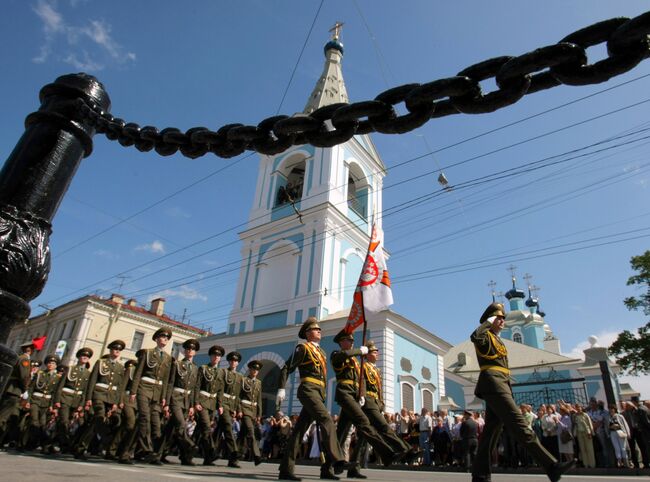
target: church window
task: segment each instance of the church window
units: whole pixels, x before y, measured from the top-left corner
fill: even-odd
[[[347,196],[348,207],[358,215],[365,219],[367,216],[367,190],[362,190],[351,175],[348,179],[348,198]]]
[[[401,383],[401,392],[402,408],[406,408],[408,410],[415,410],[414,405],[414,387],[407,383]]]
[[[422,407],[427,409],[431,411],[433,411],[433,393],[429,390],[424,389],[426,390],[422,390]]]
[[[517,332],[513,334],[513,341],[517,343],[523,343],[523,338],[521,334]]]
[[[305,173],[305,168],[306,162],[303,160],[287,168],[288,172],[286,175],[286,183],[284,177],[282,177],[276,195],[276,207],[291,203],[298,201],[302,199]]]

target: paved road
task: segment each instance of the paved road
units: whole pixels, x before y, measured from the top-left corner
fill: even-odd
[[[21,480],[32,480],[52,482],[71,482],[81,480],[88,482],[98,482],[102,481],[121,482],[133,481],[142,482],[179,482],[179,480],[207,480],[264,481],[277,480],[277,464],[265,464],[255,467],[252,463],[242,462],[242,469],[231,469],[226,467],[224,461],[217,461],[217,467],[185,467],[177,464],[160,466],[141,464],[126,466],[97,459],[85,462],[75,460],[67,456],[57,457],[49,457],[33,454],[26,455],[9,452],[0,452],[0,481]],[[368,481],[403,481],[407,479],[411,482],[470,482],[470,475],[463,473],[404,470],[366,469],[363,474],[368,475]],[[650,476],[592,476],[570,475],[562,478],[568,482],[650,482]],[[493,482],[543,482],[548,480],[545,476],[537,474],[494,474],[492,478]],[[297,466],[295,473],[306,481],[319,479],[319,469],[315,466]]]

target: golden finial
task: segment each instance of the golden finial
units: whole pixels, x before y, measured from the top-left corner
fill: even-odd
[[[330,29],[329,28],[329,32],[332,32],[332,40],[338,40],[340,36],[341,27],[345,24],[337,21],[334,26]]]

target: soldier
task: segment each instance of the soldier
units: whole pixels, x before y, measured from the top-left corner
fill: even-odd
[[[167,328],[159,328],[152,337],[156,344],[156,348],[142,350],[138,359],[136,371],[133,378],[129,400],[133,402],[137,401],[138,419],[138,428],[137,437],[146,462],[156,465],[161,465],[159,449],[162,441],[161,415],[166,406],[166,395],[173,359],[171,355],[163,350],[172,336],[171,330]]]
[[[108,422],[109,414],[114,414],[119,411],[122,400],[122,394],[125,384],[125,367],[119,360],[122,351],[125,347],[125,342],[121,340],[114,340],[108,346],[109,354],[105,355],[94,364],[88,385],[86,404],[86,410],[92,409],[92,420],[84,427],[76,448],[75,458],[86,460],[85,452],[94,436],[100,436],[104,445],[109,437]],[[105,459],[110,460],[115,458],[115,453],[107,448]]]
[[[255,436],[255,424],[257,419],[262,416],[262,386],[261,382],[257,377],[263,364],[255,359],[248,363],[249,372],[247,376],[242,378],[240,396],[239,394],[242,412],[242,424],[239,441],[240,448],[248,444],[252,451],[255,465],[259,465],[262,461],[259,446],[259,442]],[[238,452],[243,454],[243,449]]]
[[[193,361],[194,356],[200,348],[199,340],[189,339],[183,343],[184,353],[184,359],[175,361],[171,371],[167,394],[167,403],[170,407],[171,415],[164,443],[165,446],[175,438],[179,446],[181,465],[195,466],[192,460],[194,450],[196,446],[186,431],[187,418],[193,415],[198,383],[198,367]],[[160,451],[164,453],[166,446]]]
[[[491,480],[491,455],[498,442],[500,433],[503,427],[523,446],[545,471],[552,482],[558,481],[563,473],[573,467],[574,461],[559,463],[541,444],[514,401],[510,381],[510,372],[508,366],[507,349],[498,335],[505,325],[505,310],[501,303],[491,303],[480,317],[480,326],[471,334],[471,340],[474,344],[480,368],[480,373],[474,394],[486,402],[485,424],[472,469],[472,482],[486,482]]]
[[[30,410],[29,424],[27,428],[28,432],[28,441],[26,445],[28,449],[34,449],[40,444],[44,453],[54,453],[52,442],[45,431],[48,422],[53,413],[56,413],[51,404],[53,394],[55,393],[62,376],[57,367],[60,361],[57,355],[49,355],[44,358],[45,369],[41,369],[37,372],[35,379],[30,388],[30,395],[29,402],[25,407]]]
[[[228,467],[235,468],[240,468],[238,461],[239,456],[236,442],[234,438],[232,427],[232,413],[239,414],[241,410],[239,395],[241,388],[242,375],[237,372],[237,367],[242,358],[240,353],[236,351],[232,351],[226,356],[229,366],[224,372],[223,412],[219,419],[218,430],[223,436],[229,456]]]
[[[76,356],[78,362],[75,366],[65,367],[62,377],[52,400],[53,406],[58,411],[57,424],[57,437],[59,441],[61,449],[67,452],[71,450],[71,444],[69,431],[71,419],[75,412],[82,412],[86,401],[88,381],[90,377],[89,364],[89,360],[93,354],[93,350],[87,347],[83,347],[77,351]]]
[[[136,436],[137,412],[137,405],[136,401],[132,401],[130,396],[133,379],[137,366],[137,360],[127,360],[125,364],[125,389],[121,397],[122,405],[122,419],[113,443],[117,446],[116,455],[119,464],[133,464],[131,451],[132,452]],[[142,350],[139,350],[135,356],[139,358]]]
[[[8,435],[11,438],[16,436],[20,422],[21,408],[28,400],[31,381],[31,355],[34,350],[34,345],[31,341],[20,346],[21,352],[8,380],[5,391],[0,402],[0,448],[3,446]]]
[[[303,324],[299,331],[299,338],[305,339],[307,343],[298,343],[294,351],[282,368],[278,385],[277,402],[278,407],[286,398],[285,385],[289,375],[298,367],[301,381],[297,393],[298,398],[302,405],[302,410],[289,438],[283,458],[279,468],[279,480],[302,480],[294,474],[296,458],[304,435],[312,421],[316,421],[320,435],[320,447],[325,452],[328,464],[332,464],[336,475],[344,471],[345,463],[336,435],[334,423],[325,405],[327,373],[327,361],[325,353],[319,345],[321,338],[321,329],[315,317],[309,317]]]
[[[407,451],[394,452],[392,448],[370,423],[362,409],[365,404],[365,397],[359,397],[360,366],[356,357],[369,354],[368,347],[362,346],[357,349],[353,348],[354,336],[342,330],[334,338],[334,342],[339,344],[341,349],[332,352],[330,359],[336,375],[337,384],[334,398],[341,408],[336,430],[339,444],[343,443],[353,423],[356,428],[357,434],[370,444],[386,466],[390,465],[393,460],[404,455]],[[321,472],[321,479],[327,479],[338,480],[339,478],[330,472],[327,467],[322,467]],[[360,472],[359,464],[349,469],[348,477],[355,478],[364,478]]]
[[[215,344],[209,349],[210,363],[199,367],[198,393],[195,408],[195,414],[197,418],[197,428],[199,435],[199,444],[201,448],[203,457],[203,465],[215,466],[214,461],[216,458],[216,448],[212,433],[212,422],[217,412],[220,416],[223,412],[223,408],[220,403],[223,399],[224,383],[224,371],[218,367],[221,358],[225,352],[224,348]]]

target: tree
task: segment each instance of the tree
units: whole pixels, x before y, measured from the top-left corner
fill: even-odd
[[[636,335],[627,330],[622,331],[609,349],[610,354],[616,357],[617,363],[628,373],[634,375],[650,373],[650,321],[647,324],[637,329]],[[632,269],[638,273],[628,279],[627,285],[637,285],[644,289],[645,293],[637,297],[632,296],[625,299],[624,303],[629,310],[642,310],[644,314],[650,316],[650,250],[641,255],[632,257],[630,261]]]

